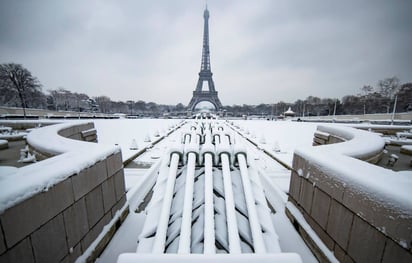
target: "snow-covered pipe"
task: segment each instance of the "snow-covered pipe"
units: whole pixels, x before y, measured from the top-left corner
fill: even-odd
[[[241,176],[245,197],[246,205],[247,205],[249,221],[253,242],[254,249],[255,253],[266,253],[266,249],[262,234],[262,229],[260,225],[255,205],[255,199],[253,195],[253,192],[251,188],[250,181],[247,168],[246,157],[244,153],[240,153],[236,155],[238,160]]]
[[[193,190],[194,184],[194,178],[196,158],[196,154],[193,152],[189,152],[188,155],[187,171],[186,175],[185,190],[183,210],[181,227],[179,243],[178,254],[189,254],[191,251],[191,238],[192,216]]]
[[[159,254],[164,253],[167,232],[171,207],[177,172],[178,165],[180,156],[178,153],[173,153],[171,157],[169,172],[167,182],[164,198],[162,206],[162,210],[159,221],[158,227],[156,233],[154,244],[152,250],[153,253],[157,253]]]
[[[195,136],[192,136],[192,141],[190,143],[186,143],[185,148],[185,161],[188,161],[189,153],[194,153],[196,155],[196,159],[200,160],[199,159],[199,145],[198,141],[197,141]]]
[[[183,162],[183,145],[180,143],[174,143],[169,149],[169,157],[170,155],[169,162],[169,167],[171,162],[173,154],[178,154],[179,156],[179,161],[182,162]]]
[[[232,151],[231,146],[230,146],[228,137],[224,136],[220,136],[221,142],[222,143],[216,144],[216,150],[217,154],[220,159],[220,161],[222,161],[222,157],[223,155],[227,155],[229,162],[229,166],[231,163],[231,161],[234,161],[231,158],[233,152]]]
[[[186,132],[183,137],[183,144],[190,142],[191,138],[191,133],[187,132]]]
[[[213,157],[211,153],[208,152],[204,154],[205,180],[205,203],[204,212],[205,216],[204,227],[204,254],[216,254],[215,247],[215,234],[214,215],[213,192],[213,177],[212,168],[213,164],[212,159]]]
[[[216,145],[221,143],[221,140],[220,133],[213,133],[212,136],[213,141],[212,142]]]
[[[263,190],[262,181],[261,183],[259,172],[255,169],[248,169],[249,177],[254,194],[255,200],[255,206],[258,214],[262,229],[262,232],[264,232],[264,240],[266,247],[268,253],[280,253],[282,252],[280,247],[278,234],[277,234],[271,219],[270,212],[267,206],[267,202],[265,194]]]
[[[238,156],[241,155],[247,156],[247,150],[244,144],[240,142],[239,142],[235,144],[233,148],[234,148],[233,153],[234,151],[234,165],[239,165],[239,160]],[[248,165],[247,158],[245,158],[246,160],[246,165]]]
[[[212,143],[212,138],[211,131],[209,130],[205,130],[204,139],[204,143],[201,148],[201,156],[202,160],[200,160],[203,164],[205,160],[205,155],[206,153],[210,153],[212,156],[213,165],[217,163],[216,158],[215,151],[215,147]]]
[[[222,153],[220,157],[221,158],[222,166],[223,179],[225,198],[226,212],[228,232],[229,249],[229,253],[233,254],[237,254],[241,253],[240,240],[237,223],[235,208],[234,198],[233,193],[231,176],[230,172],[229,157],[229,153]]]

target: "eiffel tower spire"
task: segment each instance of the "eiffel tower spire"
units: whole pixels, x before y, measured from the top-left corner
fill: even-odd
[[[203,15],[204,20],[203,41],[202,53],[201,64],[201,68],[199,74],[199,79],[195,91],[193,91],[193,96],[188,106],[189,110],[193,111],[198,103],[203,101],[207,101],[213,104],[216,110],[219,110],[223,107],[217,95],[212,77],[211,67],[210,62],[209,35],[209,25],[208,23],[210,14],[206,4],[206,6]],[[202,90],[203,82],[207,82],[209,90]]]
[[[209,71],[211,70],[210,63],[210,59],[209,40],[209,30],[208,26],[209,12],[206,4],[206,8],[204,12],[204,28],[203,43],[202,56],[201,67],[201,71]]]

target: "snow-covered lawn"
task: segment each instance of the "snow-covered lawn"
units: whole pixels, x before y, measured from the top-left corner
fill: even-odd
[[[250,139],[269,151],[280,160],[291,166],[293,157],[293,153],[296,148],[303,146],[311,146],[313,141],[313,135],[319,123],[283,121],[249,120],[238,120],[233,123],[243,129],[242,133],[244,134]]]
[[[116,144],[121,147],[123,160],[127,159],[137,152],[137,150],[129,150],[133,140],[135,140],[139,150],[151,143],[144,141],[148,135],[153,142],[156,138],[157,133],[161,136],[165,135],[169,129],[180,122],[182,120],[170,119],[116,119],[114,120],[94,120],[96,131],[97,129],[98,141],[99,143],[115,145]]]

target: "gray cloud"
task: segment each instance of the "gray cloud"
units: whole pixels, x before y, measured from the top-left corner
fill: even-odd
[[[231,1],[209,1],[211,61],[216,87],[223,104],[269,103],[281,100],[291,101],[311,95],[323,97],[341,97],[347,94],[355,94],[363,84],[375,85],[379,79],[396,75],[404,82],[412,81],[412,19],[409,13],[412,8],[412,3],[406,0],[388,1],[289,1],[283,0]],[[179,0],[139,1],[12,1],[5,0],[0,2],[0,63],[7,62],[22,63],[38,77],[46,90],[62,86],[71,90],[92,95],[107,95],[116,100],[139,99],[171,104],[180,102],[187,104],[195,87],[200,66],[204,4],[200,1]]]

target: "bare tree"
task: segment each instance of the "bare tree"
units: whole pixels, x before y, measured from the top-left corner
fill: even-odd
[[[363,101],[364,105],[363,103],[364,114],[366,114],[366,102],[369,96],[369,94],[373,92],[374,88],[372,86],[368,85],[364,85],[361,89],[361,93],[363,97]]]
[[[397,93],[398,92],[400,87],[400,83],[399,79],[395,76],[393,77],[383,79],[385,80],[380,80],[378,83],[379,89],[380,87],[380,92],[382,95],[383,96],[389,99],[389,103],[387,106],[387,113],[389,113],[390,106],[390,102]],[[394,105],[396,103],[395,101]]]
[[[29,93],[34,93],[40,91],[41,85],[37,78],[33,76],[30,71],[25,68],[20,64],[8,63],[10,64],[0,64],[0,79],[2,84],[6,88],[13,89],[17,91],[21,103],[22,109],[23,107],[24,118],[26,118],[26,113],[27,103],[26,98]]]

